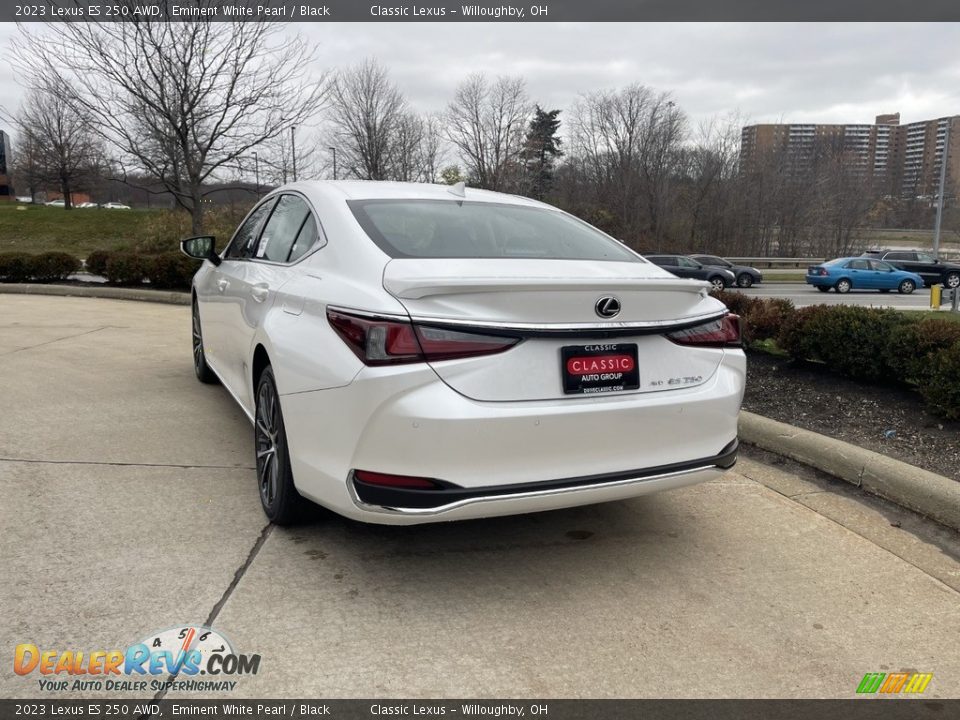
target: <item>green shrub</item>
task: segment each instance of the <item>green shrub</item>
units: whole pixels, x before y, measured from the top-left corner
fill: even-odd
[[[782,350],[795,359],[801,360],[812,358],[812,353],[806,332],[807,325],[816,317],[831,310],[830,306],[823,305],[816,305],[797,309],[785,319],[783,324],[779,330],[776,337],[777,344]]]
[[[32,256],[30,264],[30,273],[34,281],[41,282],[48,282],[67,279],[72,274],[80,270],[81,266],[79,259],[69,253],[59,252],[47,252]]]
[[[147,273],[147,261],[142,257],[133,253],[121,252],[110,253],[106,263],[104,274],[110,282],[123,285],[141,285]]]
[[[742,293],[734,291],[718,290],[711,292],[711,295],[719,300],[727,306],[731,313],[737,314],[742,318],[746,318],[754,306],[761,300],[758,298],[752,298]]]
[[[919,383],[931,369],[933,357],[940,351],[950,347],[960,340],[960,323],[942,319],[927,317],[918,322],[908,322],[894,329],[887,344],[886,351],[886,360],[889,367],[900,379]]]
[[[747,338],[753,342],[775,339],[782,328],[796,312],[793,303],[787,299],[777,298],[757,299],[750,307],[746,316]]]
[[[919,389],[931,411],[948,419],[960,419],[960,340],[952,345],[937,352],[930,358],[928,369],[921,376]]]
[[[159,289],[189,289],[193,276],[201,263],[191,259],[179,253],[167,253],[162,255],[158,255],[147,259],[146,273],[151,285]]]
[[[114,251],[100,250],[96,250],[89,253],[84,264],[87,271],[93,274],[102,276],[106,276],[106,267],[108,259],[114,254]]]
[[[0,253],[0,281],[9,282],[25,282],[30,279],[32,272],[32,257],[30,254],[21,252],[9,252],[5,253]]]
[[[807,359],[822,360],[833,369],[849,377],[873,381],[895,375],[887,363],[886,346],[894,329],[908,321],[903,314],[894,310],[839,305],[814,315],[806,324],[804,330],[804,346],[809,354]]]

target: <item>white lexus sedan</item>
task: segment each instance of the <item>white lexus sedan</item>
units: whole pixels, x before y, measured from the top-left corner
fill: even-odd
[[[276,524],[295,521],[305,498],[351,518],[375,523],[408,524],[531,512],[627,498],[716,478],[737,461],[737,417],[746,381],[738,318],[708,294],[708,283],[674,277],[587,223],[550,206],[520,197],[454,186],[354,181],[294,183],[272,192],[251,211],[221,254],[216,254],[212,236],[183,240],[183,252],[205,261],[192,281],[193,354],[196,373],[202,382],[221,381],[253,423],[258,485],[264,512]]]

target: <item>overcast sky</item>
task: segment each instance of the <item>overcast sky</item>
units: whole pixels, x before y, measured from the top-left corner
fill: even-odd
[[[954,24],[556,24],[382,23],[304,24],[289,26],[319,44],[319,65],[329,67],[343,66],[373,55],[386,65],[414,108],[439,111],[448,102],[457,83],[471,72],[482,70],[490,74],[519,74],[526,78],[531,98],[548,108],[568,108],[580,92],[638,82],[670,92],[694,121],[737,110],[752,122],[872,122],[876,114],[901,111],[903,123],[960,112],[960,25]],[[0,106],[15,107],[22,92],[8,65],[0,65]],[[0,57],[9,57],[8,42],[18,30],[14,24],[0,23]]]

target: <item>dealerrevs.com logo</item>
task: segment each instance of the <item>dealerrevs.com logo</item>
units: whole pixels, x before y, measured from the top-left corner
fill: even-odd
[[[32,643],[17,644],[14,655],[14,671],[18,676],[36,677],[40,691],[51,692],[78,691],[155,692],[164,689],[207,691],[233,691],[239,682],[234,677],[258,674],[261,655],[237,653],[223,634],[207,626],[186,625],[153,633],[123,650],[119,649],[86,651],[80,650],[43,649]]]

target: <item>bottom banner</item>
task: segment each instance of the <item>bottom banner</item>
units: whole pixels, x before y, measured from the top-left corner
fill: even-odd
[[[960,717],[960,700],[891,698],[836,700],[506,700],[289,700],[253,699],[216,700],[0,700],[0,719],[7,720],[18,718],[37,720],[73,718],[94,718],[108,720],[146,720],[150,718],[246,718],[255,720],[337,718],[547,718],[554,720],[634,719],[653,720],[679,718],[686,720],[717,720],[751,718],[770,720],[821,720],[825,718],[842,718],[846,720],[922,720],[932,718]]]

